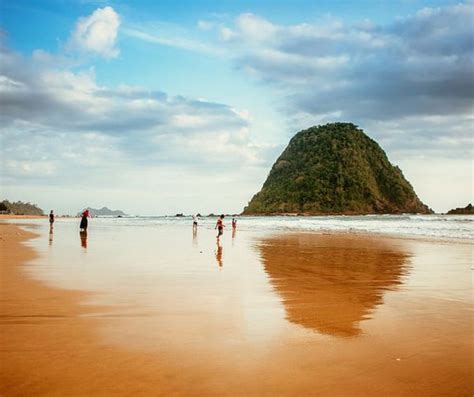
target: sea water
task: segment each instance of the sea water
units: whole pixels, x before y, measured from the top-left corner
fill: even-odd
[[[474,239],[474,216],[470,215],[410,215],[375,215],[353,216],[248,216],[237,217],[239,230],[280,231],[334,232],[352,232],[379,233],[406,236],[419,236],[454,239]],[[137,217],[109,218],[94,218],[90,222],[98,222],[105,225],[154,227],[161,225],[192,225],[192,218],[186,216],[182,217],[170,216],[139,216]],[[214,228],[216,221],[216,217],[201,217],[199,227]],[[231,216],[224,218],[224,222],[229,230],[231,224]]]

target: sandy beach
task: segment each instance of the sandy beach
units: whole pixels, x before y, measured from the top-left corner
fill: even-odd
[[[92,223],[87,237],[79,235],[75,220],[58,220],[51,234],[44,219],[25,225],[0,223],[1,281],[1,357],[0,394],[4,396],[39,395],[76,396],[80,395],[249,396],[469,396],[473,394],[472,297],[472,243],[417,239],[400,239],[378,235],[253,232],[249,231],[226,232],[220,248],[215,243],[214,231],[202,228],[193,236],[189,227],[163,226],[153,228],[119,227]]]
[[[0,397],[474,397],[474,186],[473,182],[474,0],[256,1],[0,0]]]

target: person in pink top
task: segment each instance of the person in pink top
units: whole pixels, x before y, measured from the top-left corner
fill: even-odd
[[[88,223],[89,211],[87,208],[82,214],[82,216],[80,224],[80,230],[85,232],[87,231]]]
[[[224,215],[220,215],[217,220],[217,222],[215,227],[218,231],[217,239],[219,239],[222,234],[223,236],[224,225],[223,223]]]

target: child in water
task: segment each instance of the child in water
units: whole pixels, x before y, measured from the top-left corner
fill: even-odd
[[[224,224],[223,223],[224,215],[220,215],[220,217],[218,217],[217,222],[215,227],[218,231],[217,239],[219,239],[221,235],[223,235]]]

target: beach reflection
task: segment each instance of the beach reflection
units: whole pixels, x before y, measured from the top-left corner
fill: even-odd
[[[220,251],[212,227],[199,229],[198,248],[189,240],[189,226],[129,226],[130,220],[98,219],[94,223],[92,247],[77,246],[77,221],[63,220],[54,236],[54,249],[48,249],[46,242],[48,230],[42,219],[41,239],[30,240],[39,255],[28,268],[34,278],[15,265],[11,266],[16,283],[21,274],[25,276],[20,285],[4,281],[9,301],[3,307],[15,314],[4,327],[11,336],[0,358],[8,364],[6,374],[15,392],[0,395],[45,395],[43,379],[50,379],[54,395],[98,395],[111,389],[115,395],[252,396],[264,395],[295,396],[403,396],[472,395],[472,243],[463,243],[358,236],[350,234],[326,235],[304,233],[275,236],[275,232],[241,229],[233,247],[229,231],[220,240]],[[57,359],[59,352],[68,359],[68,376],[64,376],[64,362]],[[96,379],[92,386],[77,379]],[[226,268],[223,272],[223,247],[226,251]],[[18,382],[18,374],[26,374],[25,382]]]
[[[359,324],[362,320],[370,318],[375,307],[383,303],[383,295],[385,291],[394,289],[403,282],[403,278],[407,275],[409,254],[400,246],[393,245],[387,240],[363,236],[347,236],[321,235],[284,235],[260,239],[258,244],[265,270],[276,290],[282,297],[286,311],[287,319],[293,323],[316,330],[321,333],[345,337],[358,336],[360,332]]]
[[[219,268],[222,268],[223,266],[223,258],[222,260],[223,249],[220,240],[217,241],[217,246],[215,254],[217,263]]]
[[[87,231],[80,231],[80,235],[81,245],[83,248],[87,249]]]
[[[51,246],[53,242],[53,226],[50,226],[49,233],[49,245]]]

